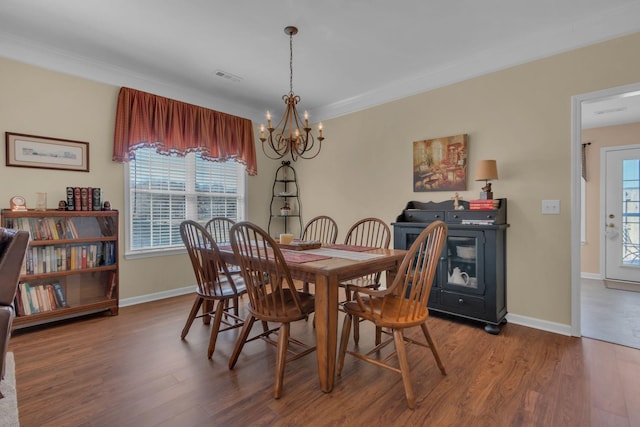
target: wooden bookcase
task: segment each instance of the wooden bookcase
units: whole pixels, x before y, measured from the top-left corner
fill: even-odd
[[[2,213],[2,227],[26,230],[32,234],[16,297],[17,316],[12,323],[15,329],[108,310],[113,316],[118,313],[119,292],[118,273],[118,211],[73,211],[51,210],[42,211],[30,210],[21,212],[4,209]]]

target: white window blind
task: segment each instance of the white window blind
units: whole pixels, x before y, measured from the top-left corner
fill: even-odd
[[[175,155],[167,156],[157,154],[153,148],[145,148],[136,150],[136,158],[129,163],[128,183],[129,187],[127,245],[127,254],[173,251],[184,248],[179,229],[181,221],[191,219],[204,224],[213,217],[222,216],[238,221],[244,219],[245,187],[245,174],[242,165],[235,162],[215,162],[203,160],[199,153],[191,153],[183,157]]]

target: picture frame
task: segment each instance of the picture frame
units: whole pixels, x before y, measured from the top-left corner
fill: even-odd
[[[413,142],[413,180],[414,192],[445,191],[465,191],[467,187],[468,153],[468,134],[462,134],[418,141]]]
[[[5,132],[6,140],[6,166],[36,168],[72,171],[89,172],[89,143],[85,142],[9,132]]]

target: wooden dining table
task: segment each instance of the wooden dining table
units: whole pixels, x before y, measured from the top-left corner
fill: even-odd
[[[337,345],[338,329],[339,283],[373,273],[386,272],[387,283],[391,283],[406,253],[406,250],[353,247],[345,245],[331,245],[319,249],[302,251],[281,249],[293,279],[315,284],[315,325],[318,374],[321,390],[328,393],[332,391],[334,385]],[[229,246],[221,246],[220,251],[225,262],[236,264],[233,252]],[[368,259],[352,259],[359,257],[354,254],[362,254]]]

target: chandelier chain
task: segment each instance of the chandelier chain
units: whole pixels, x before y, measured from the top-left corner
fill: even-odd
[[[291,33],[290,36],[290,94],[293,94],[293,33]]]

